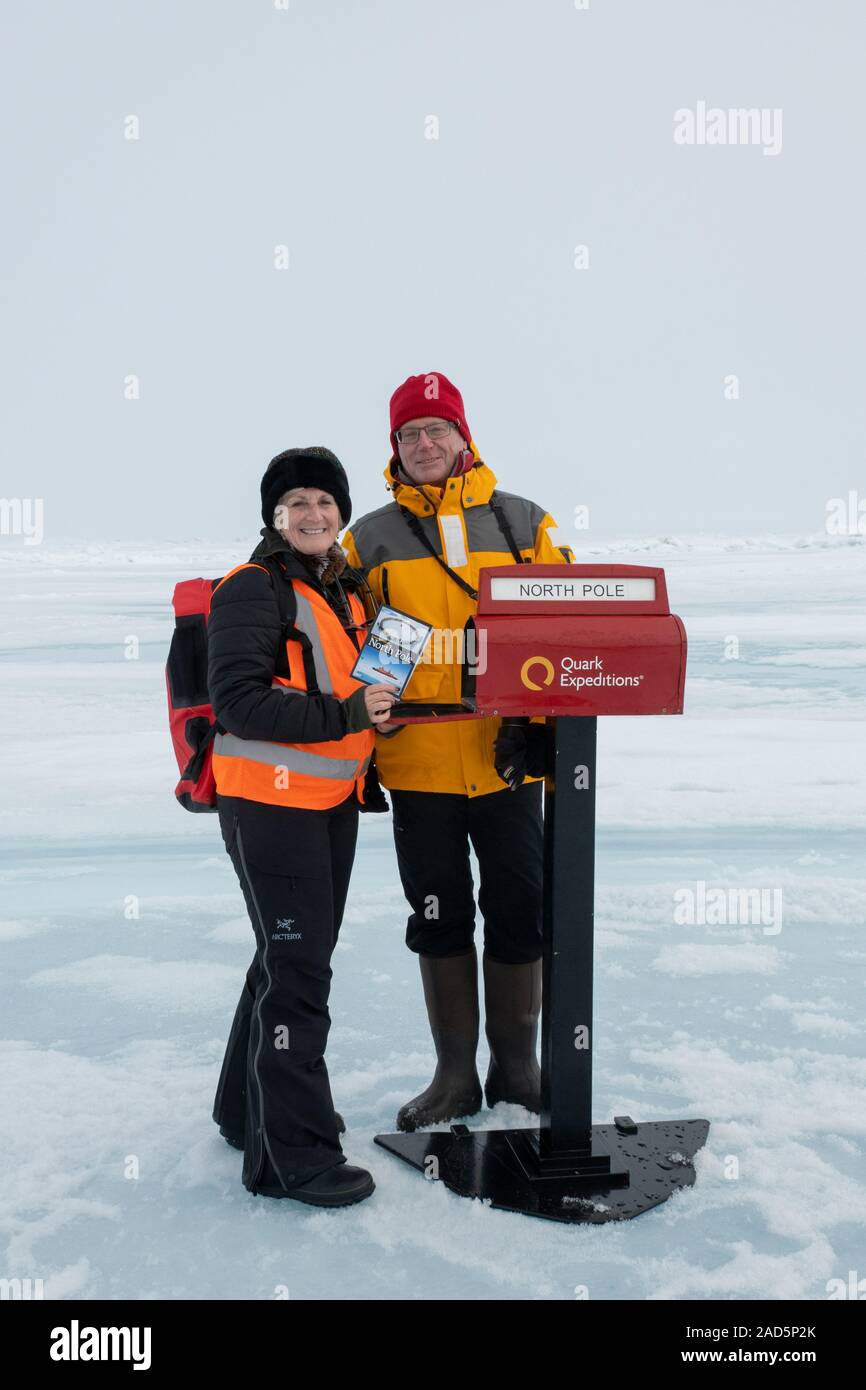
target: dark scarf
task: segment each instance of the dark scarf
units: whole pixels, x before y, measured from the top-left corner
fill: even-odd
[[[323,587],[327,588],[342,574],[347,565],[347,557],[339,544],[334,542],[324,556],[307,555],[290,546],[292,554]]]
[[[324,591],[327,601],[344,627],[352,626],[354,619],[342,586],[339,582],[339,577],[347,567],[347,558],[341,546],[335,542],[323,556],[307,555],[289,545],[289,550],[297,562]]]

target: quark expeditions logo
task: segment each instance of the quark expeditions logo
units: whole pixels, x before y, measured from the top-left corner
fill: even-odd
[[[543,686],[549,686],[554,679],[554,668],[549,659],[543,656],[535,656],[527,659],[521,667],[520,678],[524,686],[532,690],[539,690],[543,687],[529,676],[529,671],[535,666],[540,666],[546,672],[543,681]]]
[[[603,671],[603,661],[601,657],[583,658],[564,656],[559,659],[559,684],[560,689],[606,686],[606,687],[639,686],[643,679],[643,673],[628,675],[615,675]],[[542,654],[525,659],[520,671],[520,678],[523,685],[529,689],[537,691],[543,688],[529,674],[533,667],[540,666],[544,671],[543,686],[550,686],[554,679],[555,671],[553,663]]]
[[[69,1327],[57,1326],[52,1329],[49,1356],[56,1361],[133,1361],[133,1370],[145,1370],[151,1367],[151,1327],[110,1327],[80,1326],[78,1319],[73,1319]]]

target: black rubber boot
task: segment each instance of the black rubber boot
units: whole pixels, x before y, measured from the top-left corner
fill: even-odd
[[[484,952],[483,967],[485,987],[485,1029],[490,1047],[490,1063],[485,1083],[485,1097],[490,1108],[502,1101],[518,1104],[537,1114],[541,1111],[541,1074],[536,1055],[536,1045],[542,997],[542,959],[526,964],[507,964],[491,958]]]
[[[332,1167],[301,1185],[286,1190],[279,1185],[256,1188],[254,1195],[262,1195],[299,1201],[307,1204],[325,1207],[335,1207],[349,1205],[360,1201],[371,1195],[375,1188],[372,1175],[368,1170],[344,1163]]]
[[[475,1114],[481,1109],[482,1093],[475,1061],[479,1034],[478,977],[476,952],[474,946],[471,951],[457,956],[440,957],[418,954],[429,1022],[437,1056],[436,1071],[429,1087],[404,1105],[397,1114],[397,1129],[410,1132],[429,1124]]]
[[[242,1151],[244,1148],[244,1134],[242,1130],[235,1131],[231,1129],[226,1125],[219,1125],[219,1132],[229,1145]],[[344,1134],[346,1131],[345,1123],[340,1113],[335,1110],[334,1112],[340,1134]]]

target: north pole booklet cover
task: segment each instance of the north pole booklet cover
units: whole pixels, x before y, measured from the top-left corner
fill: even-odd
[[[378,612],[351,674],[356,679],[369,684],[391,682],[396,686],[398,696],[402,694],[416,666],[420,660],[433,626],[383,604]]]

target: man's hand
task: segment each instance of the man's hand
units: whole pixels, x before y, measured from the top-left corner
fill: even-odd
[[[522,784],[526,776],[543,777],[546,772],[548,741],[547,725],[530,723],[522,716],[520,722],[504,719],[499,733],[494,744],[494,768],[512,791]]]
[[[503,721],[500,731],[494,743],[494,766],[497,773],[510,789],[514,790],[523,783],[526,774],[526,762],[527,744],[525,726],[508,724]]]

